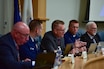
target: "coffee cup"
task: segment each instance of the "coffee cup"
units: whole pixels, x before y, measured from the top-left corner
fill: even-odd
[[[87,53],[88,52],[84,51],[82,52],[82,56],[84,59],[87,58]]]
[[[104,56],[104,48],[101,48],[102,53]]]

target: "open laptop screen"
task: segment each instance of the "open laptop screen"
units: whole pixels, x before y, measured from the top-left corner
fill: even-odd
[[[35,69],[43,69],[52,68],[53,67],[56,55],[56,54],[52,52],[47,52],[49,53],[42,53],[38,54],[38,55],[35,61],[36,61]]]
[[[88,54],[91,53],[95,52],[97,45],[97,43],[91,43],[89,49],[88,50]]]
[[[64,56],[68,55],[72,48],[73,43],[72,45],[72,43],[68,44],[67,44],[64,52]]]

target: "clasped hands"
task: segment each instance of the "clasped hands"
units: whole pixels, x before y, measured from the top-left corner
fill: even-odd
[[[88,50],[86,49],[86,45],[87,43],[82,41],[81,42],[79,38],[78,41],[77,39],[73,45],[72,53],[74,54],[77,53],[82,52]]]

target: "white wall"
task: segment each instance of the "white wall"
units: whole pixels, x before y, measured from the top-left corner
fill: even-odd
[[[69,20],[73,19],[77,19],[78,20],[79,15],[80,1],[81,0],[45,0],[47,1],[46,6],[47,10],[46,8],[46,14],[47,16],[45,17],[49,18],[49,21],[46,22],[46,31],[52,30],[51,29],[51,24],[54,20],[59,19],[63,20],[65,22],[66,30],[69,22]],[[13,23],[13,14],[14,16],[13,11],[13,4],[14,6],[13,1],[15,0],[0,0],[0,9],[3,9],[1,10],[0,11],[0,34],[4,34],[10,31]]]
[[[4,34],[8,33],[11,29],[13,24],[13,17],[14,13],[13,12],[14,2],[13,4],[14,0],[0,0],[0,10],[1,8],[0,13],[0,34]]]
[[[104,0],[99,0],[101,1],[97,0],[91,0],[90,3],[89,18],[89,20],[94,21],[104,21]]]
[[[77,19],[78,21],[79,14],[80,4],[80,0],[47,0],[47,4],[46,5],[47,9],[46,10],[46,14],[47,16],[45,17],[49,18],[49,21],[46,22],[46,31],[52,30],[51,29],[51,24],[54,20],[59,19],[63,20],[65,23],[66,29],[67,29],[69,21],[72,19]]]
[[[3,14],[4,10],[3,9],[4,7],[3,6],[4,0],[0,0],[0,10],[1,8],[0,13],[0,34],[4,33],[3,32],[2,29],[3,31],[3,21],[4,17]]]

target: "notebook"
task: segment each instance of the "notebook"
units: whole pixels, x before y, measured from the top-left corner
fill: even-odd
[[[88,50],[88,54],[91,53],[95,52],[97,45],[97,43],[91,43],[89,49]]]
[[[47,52],[49,53],[42,53],[38,54],[35,61],[36,61],[35,68],[36,69],[49,69],[53,68],[56,55],[56,54],[52,52]]]
[[[71,42],[70,44],[67,44],[64,52],[64,55],[68,55],[72,47],[72,46]]]

